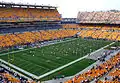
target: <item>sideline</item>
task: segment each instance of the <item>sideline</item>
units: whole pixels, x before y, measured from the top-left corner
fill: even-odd
[[[49,75],[62,69],[75,63],[89,56],[89,55],[89,54],[82,57],[71,62],[67,64],[53,70],[44,74],[40,76],[37,76],[22,69],[17,67],[18,66],[15,66],[9,63],[9,65],[14,68],[17,69],[17,70],[22,72],[27,75],[35,78],[36,79],[40,79]],[[105,48],[115,43],[116,42],[112,42],[112,43],[101,48],[91,53],[92,54],[96,53],[96,52],[100,51]],[[0,59],[1,62],[8,64],[8,62],[4,61],[5,60]],[[65,40],[65,42],[66,42],[66,41]],[[60,42],[59,41],[59,43],[60,43]]]
[[[55,44],[59,44],[60,43],[72,41],[77,39],[79,38],[74,38],[76,39],[66,40],[65,41],[63,40],[58,42],[47,44],[49,45],[42,45],[40,48],[47,46],[49,46]],[[29,48],[21,50],[14,51],[7,53],[0,54],[0,56],[6,55],[9,54],[15,53],[28,50],[36,48],[37,47],[32,47],[34,48]]]

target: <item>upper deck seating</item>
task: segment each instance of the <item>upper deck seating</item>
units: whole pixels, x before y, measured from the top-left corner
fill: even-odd
[[[60,21],[61,19],[61,17],[58,11],[56,10],[58,9],[39,9],[35,8],[37,9],[33,8],[0,8],[0,12],[1,10],[0,15],[1,13],[0,18],[0,22],[24,22],[28,21],[26,22],[31,21]]]

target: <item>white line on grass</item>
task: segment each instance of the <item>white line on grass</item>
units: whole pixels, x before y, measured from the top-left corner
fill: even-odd
[[[30,79],[32,79],[28,77],[15,70],[14,69],[10,69],[13,71],[26,78]],[[3,64],[1,64],[1,66],[7,69],[9,69],[9,67]]]
[[[37,79],[40,79],[49,75],[60,70],[73,64],[89,56],[87,55],[85,56],[84,56],[80,58],[69,63],[58,68],[44,74],[40,76],[37,76],[22,69],[17,67],[18,66],[15,66],[1,59],[0,60],[0,61],[6,63],[4,64],[8,64],[12,67],[28,75]],[[116,42],[112,42],[112,43],[101,48],[91,53],[92,54],[93,54],[111,45],[115,43]]]
[[[37,78],[40,79],[49,75],[62,69],[75,63],[89,56],[89,54],[87,55],[82,57],[67,64],[58,68],[51,71],[42,75]],[[91,53],[92,54],[93,54],[109,46],[115,43],[116,42],[112,42],[112,43],[97,50]]]
[[[0,54],[0,56],[10,54],[19,52],[28,50],[32,49],[36,49],[35,48],[34,46],[33,48],[31,48],[20,50],[10,52],[6,53]],[[42,46],[42,47],[49,46],[55,44],[53,45],[61,43],[66,42],[72,41],[77,39],[79,38],[75,38],[75,39],[68,40],[64,41],[65,40],[58,42],[49,44],[49,45]]]
[[[5,61],[1,59],[0,60],[0,61],[6,64],[10,64],[8,65],[26,74],[27,75],[31,76],[32,77],[37,78],[39,77],[35,75],[24,70],[14,65],[12,65],[12,64]]]
[[[41,66],[37,64],[35,64],[36,66],[40,67],[44,69],[47,69],[48,71],[48,68]],[[35,63],[32,63],[26,60],[22,59],[20,59],[31,64],[33,64]]]

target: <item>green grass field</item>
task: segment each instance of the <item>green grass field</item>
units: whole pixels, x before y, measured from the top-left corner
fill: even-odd
[[[120,46],[120,42],[117,42],[115,43],[109,47],[114,46],[112,47],[116,46]]]
[[[95,60],[85,59],[83,59],[79,61],[72,65],[65,68],[50,75],[41,79],[41,81],[48,80],[49,80],[55,77],[59,77],[58,78],[62,76],[63,74],[66,78],[68,76],[72,76],[76,74],[87,67],[95,62]]]
[[[0,54],[6,53],[14,51],[18,51],[20,49],[13,48],[11,49],[2,49],[0,52]],[[66,39],[58,40],[53,40],[57,43],[58,41],[58,43],[62,41],[68,41],[72,39],[73,38],[64,38]],[[25,49],[32,48],[30,46],[26,46],[26,47],[23,48]]]
[[[111,43],[110,41],[96,40],[88,40],[80,39],[80,38],[75,40],[62,43],[60,43],[56,44],[43,47],[39,48],[32,49],[25,51],[9,54],[10,55],[14,55],[14,61],[15,62],[11,63],[29,72],[38,76],[39,76],[50,71],[66,64],[72,61],[84,56],[89,53],[90,53],[90,48],[92,52],[93,51],[94,51],[102,47]],[[0,58],[6,61],[8,61],[8,55],[2,55],[4,56],[0,56]]]
[[[113,47],[120,46],[120,42],[116,42],[112,45],[111,45],[105,49],[111,49],[111,47]]]

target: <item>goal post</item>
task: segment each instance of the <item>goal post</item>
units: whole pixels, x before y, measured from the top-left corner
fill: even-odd
[[[9,48],[8,50],[8,66],[10,63],[14,63],[14,54],[10,54],[9,52]]]

